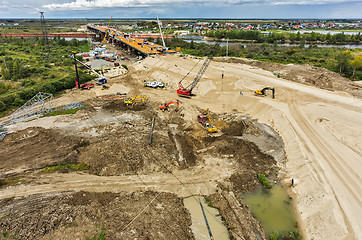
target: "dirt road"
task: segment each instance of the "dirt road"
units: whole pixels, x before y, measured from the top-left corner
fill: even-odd
[[[303,239],[359,239],[362,234],[362,228],[359,221],[362,215],[362,206],[360,198],[362,194],[360,173],[362,169],[361,159],[362,149],[362,101],[346,92],[333,92],[279,78],[272,73],[253,66],[236,63],[225,63],[213,61],[194,91],[196,95],[190,99],[182,99],[180,116],[174,117],[168,112],[157,114],[161,122],[167,126],[182,117],[178,124],[192,136],[198,139],[196,116],[200,113],[200,109],[210,108],[211,113],[215,113],[221,116],[226,113],[239,112],[247,114],[272,127],[280,134],[284,141],[287,163],[279,162],[280,174],[288,185],[294,179],[295,183],[291,190],[295,196],[297,214],[299,215]],[[138,170],[142,170],[145,174],[126,176],[112,176],[112,169],[118,173],[124,167],[118,160],[126,157],[143,159],[144,155],[137,150],[119,145],[112,145],[112,139],[116,137],[120,139],[128,125],[134,128],[133,134],[145,138],[144,127],[149,125],[150,110],[143,113],[119,110],[121,106],[116,104],[112,108],[95,106],[91,113],[80,112],[75,116],[60,116],[36,120],[19,124],[9,129],[16,131],[31,127],[46,126],[84,137],[101,139],[90,143],[86,150],[89,154],[82,154],[82,150],[79,158],[90,164],[100,164],[94,173],[105,176],[82,175],[77,173],[55,174],[33,179],[32,184],[4,189],[0,192],[0,199],[26,196],[30,194],[86,190],[90,192],[116,192],[136,190],[145,183],[153,190],[173,193],[180,197],[190,196],[190,192],[172,176],[157,169],[158,173],[153,175],[152,158],[146,159]],[[176,89],[180,80],[197,64],[196,68],[183,80],[186,86],[193,80],[202,63],[199,59],[174,56],[148,57],[130,66],[130,71],[126,76],[112,79],[109,93],[126,92],[130,95],[142,94],[147,96],[147,101],[155,110],[159,104],[177,99]],[[193,193],[204,194],[216,194],[217,184],[232,175],[238,163],[221,158],[203,156],[204,161],[194,163],[193,168],[173,171],[184,182],[195,182],[188,185]],[[245,158],[241,148],[252,149],[243,142],[236,142],[236,148],[230,152],[220,147],[241,139],[230,137],[213,142],[214,138],[206,140],[211,152],[230,156],[240,149],[240,162]],[[160,155],[171,156],[168,163],[175,162],[181,158],[169,151],[172,145],[169,129],[155,129],[160,139],[155,145],[168,141],[165,145],[159,147]],[[106,94],[98,89],[92,89],[85,92],[72,92],[58,99],[58,104],[89,100],[100,94]],[[276,88],[276,98],[254,96],[253,91],[269,86]],[[265,171],[262,164],[273,164],[266,156],[263,162],[254,162],[256,168],[247,169],[247,165],[242,165],[243,175],[254,171]],[[163,89],[143,88],[144,79],[163,81],[167,86]],[[187,149],[198,144],[190,138],[182,138]],[[130,138],[136,149],[142,141],[140,137]],[[263,155],[247,156],[261,161]],[[223,193],[224,198],[231,198],[228,194]],[[104,149],[96,147],[101,142]],[[252,189],[244,186],[244,191]],[[295,72],[298,78],[304,77]],[[270,155],[277,150],[271,149]]]
[[[361,159],[362,147],[361,143],[362,129],[362,101],[344,92],[333,92],[281,79],[266,71],[251,66],[234,63],[218,63],[212,62],[198,86],[193,92],[197,95],[192,99],[185,102],[204,108],[210,107],[213,112],[228,112],[234,109],[246,113],[275,128],[281,135],[285,143],[287,158],[285,181],[289,183],[293,177],[297,184],[291,189],[297,195],[297,210],[300,215],[307,239],[358,239],[362,234],[362,227],[359,220],[362,215],[362,206],[360,198],[362,194],[360,173],[362,169]],[[172,86],[172,90],[166,90],[167,94],[158,95],[155,90],[149,90],[163,100],[176,97],[175,90],[177,83],[199,60],[193,59],[185,59],[174,57],[165,58],[150,58],[141,63],[151,69],[145,73]],[[260,89],[266,86],[276,87],[276,99],[272,99],[268,96],[264,98],[253,96],[253,90]],[[186,78],[185,82],[191,82],[194,75]],[[221,78],[223,67],[225,78]],[[177,67],[173,66],[176,62]]]

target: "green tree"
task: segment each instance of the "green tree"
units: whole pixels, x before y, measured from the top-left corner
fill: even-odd
[[[302,48],[306,47],[305,46],[306,41],[303,37],[300,42],[300,43],[299,47]]]
[[[353,58],[352,55],[350,51],[347,50],[340,53],[336,56],[337,64],[338,64],[337,67],[339,68],[339,72],[342,73],[344,73],[349,65],[350,60],[354,59]]]
[[[194,49],[195,47],[194,41],[192,40],[191,39],[190,46],[189,45],[190,49]]]
[[[357,70],[362,70],[362,55],[358,56],[356,56],[350,63],[351,68],[352,66],[353,71],[352,78],[356,77],[355,76],[355,72],[357,68]]]

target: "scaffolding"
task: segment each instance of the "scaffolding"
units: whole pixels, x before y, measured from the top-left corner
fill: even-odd
[[[0,123],[0,142],[4,139],[7,134],[8,134],[4,126],[4,124]]]
[[[15,112],[10,115],[10,120],[9,124],[13,124],[29,120],[40,117],[52,111],[52,106],[53,96],[52,94],[39,92],[32,98],[21,107],[15,111]]]

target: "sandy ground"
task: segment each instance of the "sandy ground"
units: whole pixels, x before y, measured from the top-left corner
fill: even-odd
[[[362,194],[360,173],[362,169],[361,159],[362,147],[361,143],[362,137],[362,101],[345,92],[334,92],[278,78],[272,73],[253,66],[236,63],[224,63],[212,61],[200,82],[192,93],[197,94],[191,99],[181,99],[183,119],[187,121],[185,125],[195,125],[198,108],[209,108],[212,113],[229,113],[235,110],[247,114],[272,127],[280,134],[284,141],[287,161],[282,167],[280,174],[288,185],[293,177],[295,184],[291,189],[296,198],[296,209],[299,216],[304,239],[359,239],[362,234],[362,227],[359,221],[362,215],[361,198]],[[139,94],[146,95],[148,101],[160,103],[177,99],[176,90],[179,82],[198,61],[198,65],[184,80],[186,87],[193,79],[202,63],[195,59],[186,59],[176,56],[149,57],[141,62],[134,63],[125,77],[119,79],[105,92],[96,87],[88,91],[71,92],[55,100],[57,105],[68,104],[74,101],[86,101],[99,95],[125,92],[131,95]],[[126,181],[125,177],[110,177],[102,182],[96,176],[84,178],[70,174],[66,180],[61,176],[54,175],[52,182],[63,190],[80,190],[67,188],[78,184],[66,184],[79,181],[80,186],[85,187],[87,181],[102,191],[108,189],[108,180],[114,180],[115,184],[123,190],[129,190],[122,182]],[[73,129],[72,119],[52,117],[46,125],[59,128]],[[276,88],[276,98],[254,96],[253,91],[268,86]],[[152,79],[164,82],[166,86],[164,89],[143,88],[144,79]],[[19,130],[38,125],[35,120],[17,125],[9,130]],[[214,169],[219,172],[211,162],[206,162],[207,164],[195,172],[202,178],[204,170]],[[181,196],[187,196],[183,191],[173,188],[172,183],[169,191]],[[212,193],[216,186],[203,183],[202,187],[209,190],[206,194]],[[155,180],[151,175],[144,176],[144,181],[151,185]],[[39,188],[35,185],[32,190],[52,192],[51,188]],[[14,193],[5,191],[1,193],[9,196]],[[216,176],[214,180],[221,179],[226,176]],[[100,123],[103,117],[95,115]],[[222,79],[222,71],[224,71],[224,79]]]
[[[296,208],[301,220],[302,227],[305,231],[305,239],[359,239],[362,234],[362,227],[359,221],[362,215],[362,206],[360,197],[362,194],[360,173],[362,169],[361,159],[362,121],[362,101],[344,92],[334,92],[278,78],[272,73],[258,68],[236,63],[220,63],[212,62],[198,85],[194,90],[195,98],[182,100],[185,103],[195,105],[204,109],[209,107],[211,111],[220,113],[229,112],[235,109],[257,118],[262,122],[270,125],[280,133],[284,141],[287,158],[285,181],[289,184],[292,177],[296,183],[291,189],[297,198]],[[141,63],[136,63],[135,68],[141,76],[143,71],[145,77],[151,76],[166,83],[166,90],[147,90],[163,101],[171,100],[177,97],[175,92],[178,81],[199,61],[195,59],[185,59],[174,56],[148,58]],[[276,87],[276,98],[253,96],[253,90],[261,89],[266,86]],[[194,70],[185,80],[185,85],[193,79],[198,70]],[[192,119],[195,113],[190,110],[188,118]],[[220,78],[224,67],[224,79]],[[201,64],[194,69],[200,69]]]

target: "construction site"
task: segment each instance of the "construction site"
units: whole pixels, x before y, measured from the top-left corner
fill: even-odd
[[[294,230],[306,239],[360,239],[362,235],[360,220],[362,213],[360,176],[362,147],[362,86],[328,70],[307,65],[277,64],[239,58],[220,57],[212,58],[187,55],[144,40],[137,39],[107,27],[87,25],[87,30],[96,34],[97,39],[115,60],[106,66],[96,66],[101,59],[95,55],[82,62],[75,57],[81,53],[74,53],[76,88],[56,96],[41,93],[15,112],[1,119],[0,164],[0,238],[30,239],[270,239],[273,231],[266,229],[251,208],[244,200],[245,195],[263,188],[259,175],[265,175],[271,185],[280,186],[288,193],[293,216],[292,229],[274,229],[282,234],[275,239],[301,239],[288,233]],[[93,81],[82,85],[78,83],[77,67],[84,67],[98,77]],[[71,114],[52,115],[48,113],[72,108],[78,110]]]

